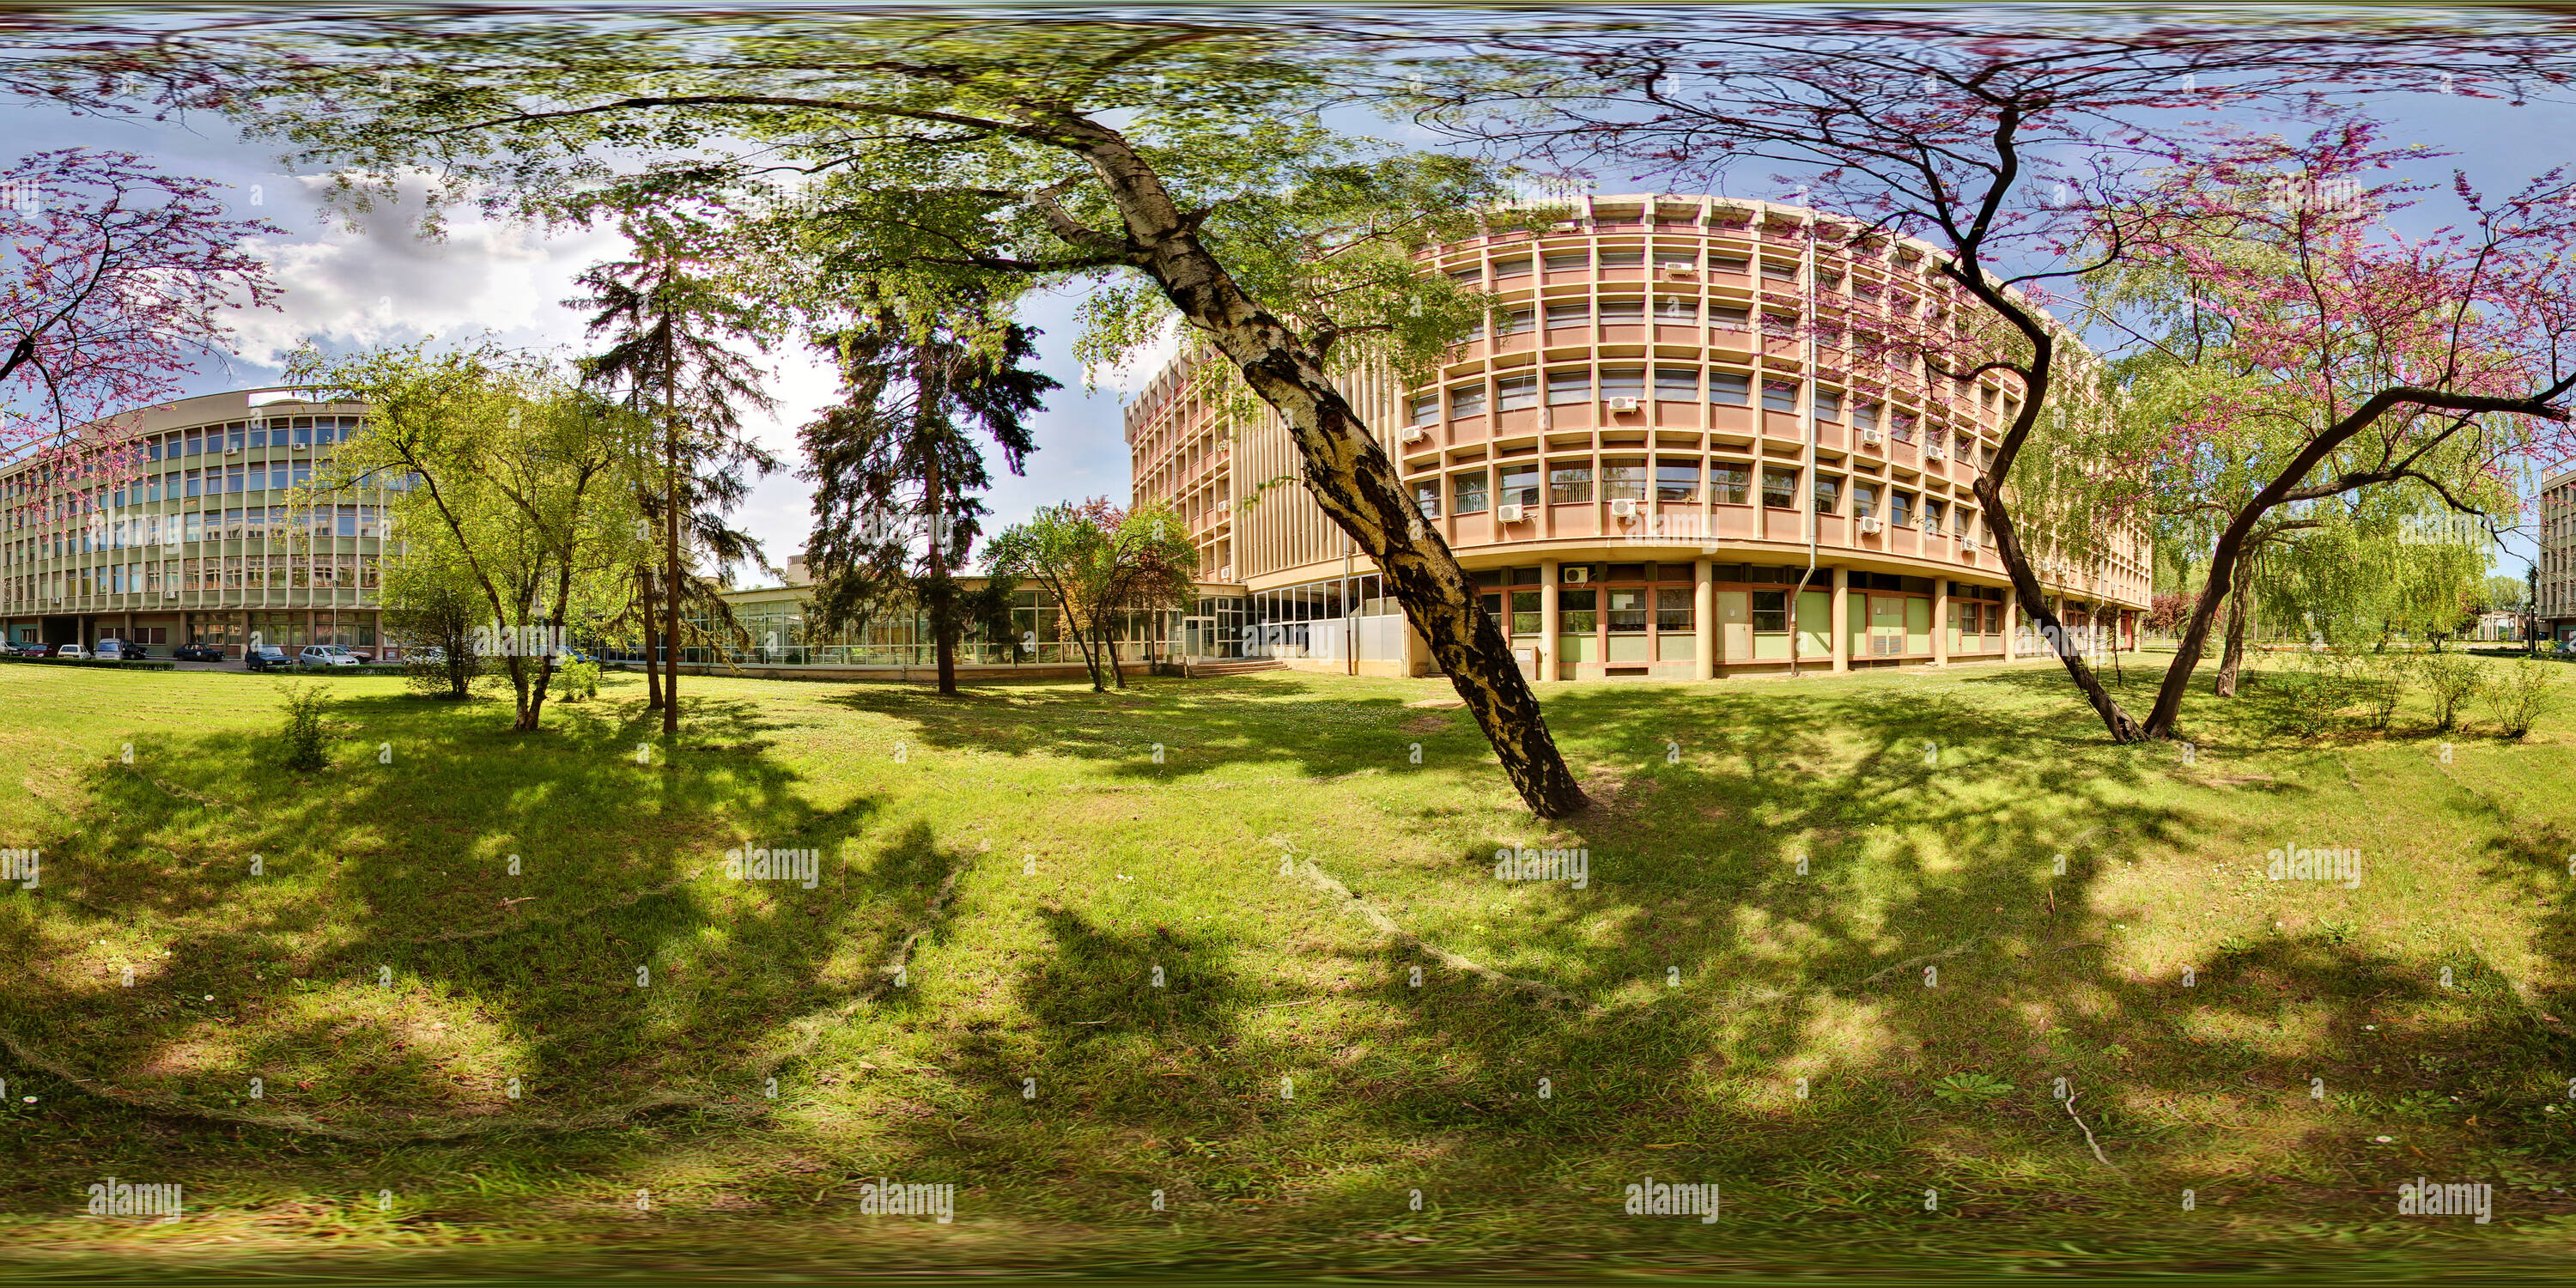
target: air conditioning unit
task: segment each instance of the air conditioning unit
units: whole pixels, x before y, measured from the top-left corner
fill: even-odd
[[[1630,498],[1620,498],[1609,501],[1610,512],[1614,517],[1625,518],[1634,517],[1638,511],[1638,502]]]
[[[227,447],[225,455],[237,455],[241,453],[243,449],[237,446]]]
[[[1563,566],[1561,570],[1561,583],[1572,585],[1589,584],[1590,565],[1575,564]]]
[[[1697,277],[1697,271],[1696,266],[1684,263],[1669,263],[1662,266],[1663,271],[1670,277],[1678,279],[1692,279]]]
[[[1524,521],[1526,517],[1526,509],[1522,504],[1508,503],[1498,507],[1496,513],[1498,521],[1504,524],[1516,524]]]
[[[1946,451],[1940,446],[1927,444],[1924,448],[1924,457],[1929,460],[1946,460]]]
[[[1613,413],[1633,412],[1639,409],[1642,400],[1635,396],[1616,396],[1607,399],[1607,405]]]
[[[1860,441],[1865,445],[1880,445],[1883,441],[1882,431],[1876,429],[1863,429],[1860,433]]]
[[[1402,430],[1400,437],[1401,441],[1406,444],[1416,443],[1427,437],[1427,431],[1421,426],[1408,426]]]
[[[166,591],[164,594],[164,600],[177,600],[179,597],[179,592],[175,591]]]
[[[1219,581],[1233,581],[1233,569],[1231,565],[1227,565],[1220,568],[1219,573]]]
[[[1961,551],[1965,553],[1975,553],[1979,547],[1978,541],[1974,537],[1962,536],[1958,540]]]
[[[1858,521],[1858,530],[1864,534],[1872,534],[1880,532],[1883,526],[1881,520],[1874,516],[1863,516]]]

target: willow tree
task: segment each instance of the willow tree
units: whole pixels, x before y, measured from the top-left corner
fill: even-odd
[[[334,23],[271,65],[264,94],[233,104],[253,126],[290,139],[298,162],[330,166],[353,202],[387,193],[395,175],[436,174],[449,194],[556,216],[690,198],[772,205],[760,228],[795,280],[919,301],[1039,284],[1136,283],[1282,421],[1299,454],[1302,482],[1331,521],[1376,563],[1485,733],[1522,799],[1542,818],[1571,814],[1587,802],[1474,584],[1412,502],[1385,448],[1341,390],[1341,378],[1370,360],[1419,373],[1473,324],[1481,299],[1416,262],[1416,249],[1475,234],[1503,193],[1495,172],[1472,162],[1334,134],[1318,118],[1338,97],[1333,72],[1363,66],[1369,51],[1266,23],[885,16],[861,24],[782,13],[734,18],[646,13],[608,23],[527,13],[462,22],[389,16]]]

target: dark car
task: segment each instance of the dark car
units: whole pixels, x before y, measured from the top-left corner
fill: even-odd
[[[50,655],[52,645],[40,642],[28,641],[6,646],[18,656],[30,658],[42,658]]]
[[[221,662],[226,658],[221,646],[202,644],[188,644],[175,647],[172,654],[174,659],[183,661]]]
[[[245,669],[253,671],[282,670],[295,670],[295,657],[284,650],[274,646],[260,646],[247,649],[244,655]]]

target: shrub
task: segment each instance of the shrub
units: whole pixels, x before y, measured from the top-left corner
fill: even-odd
[[[2419,660],[2418,668],[2432,703],[2436,731],[2445,731],[2455,727],[2465,704],[2476,695],[2485,682],[2485,664],[2477,658],[2457,652],[2427,654]]]
[[[551,685],[564,701],[577,702],[597,695],[601,676],[601,667],[595,662],[577,661],[565,665],[555,673]]]
[[[279,686],[285,703],[287,721],[283,734],[285,768],[300,772],[313,772],[329,767],[326,748],[328,736],[324,726],[324,713],[328,703],[326,691],[320,685],[286,683]]]
[[[2548,664],[2523,658],[2504,666],[2499,676],[2483,689],[2487,707],[2507,738],[2519,739],[2528,734],[2556,703],[2558,693]]]
[[[2409,685],[2414,662],[2410,654],[2395,652],[2353,651],[2344,655],[2346,685],[2352,701],[2359,706],[2362,723],[2374,732],[2388,729]]]

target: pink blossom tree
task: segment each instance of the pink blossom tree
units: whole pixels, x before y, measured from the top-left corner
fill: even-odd
[[[2217,518],[2206,583],[2182,624],[2176,657],[2144,726],[2150,736],[2171,736],[2213,619],[2230,594],[2237,566],[2263,534],[2310,507],[2393,485],[2424,489],[2457,514],[2489,517],[2484,496],[2509,495],[2517,466],[2576,456],[2570,396],[2576,389],[2576,186],[2553,170],[2498,201],[2453,176],[2459,222],[2410,238],[2388,228],[2388,216],[2415,205],[2420,188],[2388,177],[2409,155],[2383,145],[2374,124],[2348,118],[2300,140],[2252,136],[2167,155],[2150,188],[2128,209],[2102,212],[2101,239],[2121,238],[2133,262],[2189,288],[2190,332],[2208,346],[2193,357],[2215,370],[2160,412],[2153,470],[2170,483],[2203,477],[2217,443],[2239,481],[2204,499]],[[2124,329],[2137,345],[2170,345],[2173,331],[2131,320]]]
[[[230,218],[211,180],[166,174],[130,153],[74,148],[33,154],[0,171],[0,222],[8,231],[7,260],[0,267],[0,456],[64,454],[55,476],[85,490],[113,484],[131,470],[131,449],[111,438],[74,454],[69,435],[76,426],[170,395],[199,357],[223,351],[228,311],[275,306],[280,292],[263,261],[243,246],[248,237],[284,231],[262,220]]]

